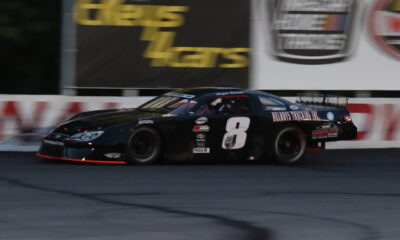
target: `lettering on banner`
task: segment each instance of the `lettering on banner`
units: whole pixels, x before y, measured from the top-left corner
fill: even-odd
[[[380,131],[376,140],[391,141],[395,141],[400,131],[400,106],[397,104],[349,104],[348,109],[351,113],[362,114],[362,117],[359,124],[357,126],[360,130],[357,135],[357,140],[368,140],[374,131]],[[378,125],[382,127],[383,128],[378,128]]]
[[[396,105],[390,104],[386,104],[383,106],[384,110],[384,122],[386,123],[386,127],[385,127],[383,140],[390,141],[396,140],[395,138],[400,128],[400,109],[398,106],[396,109]]]
[[[107,102],[105,103],[104,104],[104,109],[114,109],[118,108],[119,104],[115,102]]]
[[[369,104],[348,104],[347,107],[350,113],[360,113],[364,115],[365,115],[364,120],[360,126],[358,126],[358,129],[362,129],[365,131],[358,131],[357,136],[357,140],[363,140],[367,138],[369,133],[373,127],[375,121],[374,115],[375,115],[373,107]]]
[[[175,28],[182,27],[185,23],[185,19],[184,14],[190,10],[188,6],[141,5],[129,4],[125,4],[126,0],[76,0],[75,11],[76,12],[75,19],[78,24],[85,26],[107,26],[130,27],[144,27],[139,40],[148,42],[147,47],[143,54],[144,58],[151,59],[150,66],[155,67],[192,68],[243,68],[249,66],[248,53],[250,48],[230,48],[212,47],[174,46],[175,41],[177,34],[176,30],[167,31],[163,28]]]
[[[29,118],[24,118],[21,112],[21,102],[13,101],[7,101],[0,103],[0,140],[3,140],[6,134],[5,126],[6,122],[12,122],[16,125],[14,129],[7,129],[13,131],[17,134],[29,133],[33,131],[40,123],[44,112],[46,108],[48,103],[43,101],[36,102],[34,105],[34,110],[32,114],[33,117]]]
[[[332,63],[342,61],[351,54],[351,43],[353,32],[355,16],[357,11],[358,5],[357,0],[331,0],[327,1],[317,0],[278,0],[272,1],[267,0],[267,7],[269,14],[269,23],[273,40],[273,47],[272,51],[277,58],[284,61],[301,64],[319,64]]]

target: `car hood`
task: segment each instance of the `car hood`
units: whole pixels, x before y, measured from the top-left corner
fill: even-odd
[[[136,121],[140,119],[145,119],[161,117],[163,113],[145,112],[134,109],[136,110],[120,110],[115,112],[103,113],[90,116],[69,121],[61,125],[55,129],[56,132],[72,134],[87,130],[99,130],[125,123]]]

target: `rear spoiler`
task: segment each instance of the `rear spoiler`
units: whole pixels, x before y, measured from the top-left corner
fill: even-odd
[[[342,107],[346,107],[348,103],[348,99],[347,97],[337,96],[323,94],[321,95],[310,95],[298,96],[298,101],[297,99],[296,103],[303,104],[318,105],[329,106]]]

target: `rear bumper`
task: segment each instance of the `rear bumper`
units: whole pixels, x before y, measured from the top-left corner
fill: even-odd
[[[357,138],[357,131],[358,131],[356,126],[352,123],[346,123],[348,124],[343,124],[341,127],[342,131],[340,135],[340,140],[352,140]]]

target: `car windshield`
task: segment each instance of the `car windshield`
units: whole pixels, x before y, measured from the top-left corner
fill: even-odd
[[[160,96],[144,104],[138,108],[138,110],[150,112],[170,113],[173,114],[184,114],[187,112],[197,104],[197,102],[193,100],[189,99],[176,97],[172,96]]]

